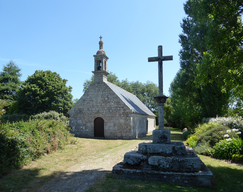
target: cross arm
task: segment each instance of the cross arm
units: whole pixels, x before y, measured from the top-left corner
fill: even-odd
[[[162,60],[162,61],[173,60],[173,56],[163,56],[161,57],[150,57],[148,58],[148,62],[150,62]]]
[[[149,57],[148,60],[148,62],[158,61],[160,59],[157,57]]]

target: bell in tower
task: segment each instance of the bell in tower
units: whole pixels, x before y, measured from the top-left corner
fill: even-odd
[[[102,36],[98,37],[100,38],[99,45],[99,49],[94,57],[94,69],[93,73],[94,73],[95,82],[100,82],[107,81],[107,76],[109,73],[107,71],[107,60],[109,59],[106,55],[105,51],[103,49],[103,45]]]
[[[94,63],[95,61],[94,67],[94,71],[107,71],[107,60],[109,59],[106,55],[105,51],[103,49],[103,45],[102,36],[98,37],[100,38],[99,45],[99,49],[96,54],[95,56],[94,54]]]

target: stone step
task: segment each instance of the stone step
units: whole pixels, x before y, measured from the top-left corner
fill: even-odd
[[[183,172],[198,172],[201,168],[201,161],[199,157],[174,157],[152,156],[148,158],[148,164],[153,166],[151,167],[162,171]]]
[[[139,169],[142,168],[150,168],[156,170],[178,172],[176,171],[183,172],[196,172],[200,170],[201,166],[201,161],[194,151],[188,150],[188,154],[181,156],[170,156],[146,155],[139,153],[135,151],[127,152],[124,156],[124,162],[123,160],[124,165],[128,165],[135,166]]]
[[[182,156],[187,154],[187,151],[185,145],[182,143],[184,142],[171,142],[170,144],[166,144],[162,143],[158,144],[150,143],[140,143],[138,146],[138,152],[142,154],[152,154],[167,155],[171,156],[172,155],[177,155]]]
[[[188,172],[177,172],[163,171],[159,171],[151,169],[139,169],[134,166],[130,166],[124,165],[122,162],[117,164],[113,167],[112,173],[114,177],[132,179],[148,181],[154,181],[166,183],[170,183],[178,185],[195,186],[211,186],[212,184],[213,173],[207,168],[203,162],[201,162],[201,167],[200,171],[187,173]]]

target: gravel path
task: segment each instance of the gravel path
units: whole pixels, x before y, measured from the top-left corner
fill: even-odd
[[[140,140],[131,140],[131,142],[113,149],[111,149],[105,153],[100,153],[95,156],[91,157],[91,158],[73,166],[64,171],[62,174],[52,179],[43,185],[37,192],[83,192],[91,186],[98,180],[104,177],[106,173],[110,172],[115,164],[122,160],[125,153],[137,147],[138,143],[144,142]]]

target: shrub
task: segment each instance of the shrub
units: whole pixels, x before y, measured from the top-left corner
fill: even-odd
[[[186,143],[191,147],[193,148],[197,145],[198,141],[198,137],[195,135],[191,136],[191,137],[187,139]]]
[[[222,140],[226,137],[223,136],[227,133],[227,131],[229,128],[225,126],[221,125],[218,126],[213,128],[209,130],[200,136],[199,135],[198,142],[199,143],[207,143],[212,147],[221,140]],[[235,135],[237,136],[236,133]]]
[[[199,127],[195,128],[195,135],[199,136],[204,133],[208,131],[208,130],[212,130],[211,129],[220,125],[219,123],[211,122],[207,124],[206,123],[198,126]]]
[[[26,114],[18,114],[14,113],[16,114],[5,114],[1,116],[1,120],[3,124],[4,123],[10,122],[10,123],[22,121],[28,121],[30,118],[30,116]]]
[[[207,124],[200,125],[195,129],[195,133],[192,136],[188,138],[186,142],[189,146],[193,148],[197,145],[198,141],[198,139],[200,136],[201,135],[214,127],[221,125],[217,123],[209,123]]]
[[[69,118],[64,115],[63,113],[59,113],[55,111],[48,111],[50,112],[45,112],[34,115],[33,115],[29,118],[34,119],[51,119],[59,121],[62,121],[66,123],[67,125],[69,121]]]
[[[236,116],[238,117],[224,117],[210,118],[209,122],[213,122],[221,124],[226,126],[232,129],[239,129],[239,130],[242,134],[241,133],[240,137],[243,138],[243,118],[240,116]]]
[[[233,155],[232,156],[232,160],[235,162],[239,162],[243,163],[243,154],[235,154]]]
[[[62,149],[66,144],[70,143],[70,137],[72,137],[68,129],[70,129],[66,123],[62,121],[50,120],[30,120],[26,122],[8,123],[0,124],[0,176],[8,172],[9,170],[19,168],[25,165],[31,161],[38,158],[45,153],[49,153],[58,149]]]
[[[5,114],[2,116],[1,117],[1,121],[4,123],[10,122],[10,123],[22,121],[28,121],[30,119],[34,120],[35,119],[51,119],[60,121],[64,121],[67,125],[69,121],[69,118],[65,116],[61,113],[57,113],[56,111],[51,111],[49,112],[45,112],[34,115],[20,114]]]
[[[213,149],[208,142],[204,143],[198,143],[198,144],[194,149],[196,153],[204,155],[211,156],[212,154]]]
[[[243,154],[242,152],[243,148],[243,142],[242,140],[238,138],[239,139],[232,138],[234,139],[228,140],[223,140],[216,144],[213,148],[213,157],[220,159],[232,159],[232,156],[235,154]]]

